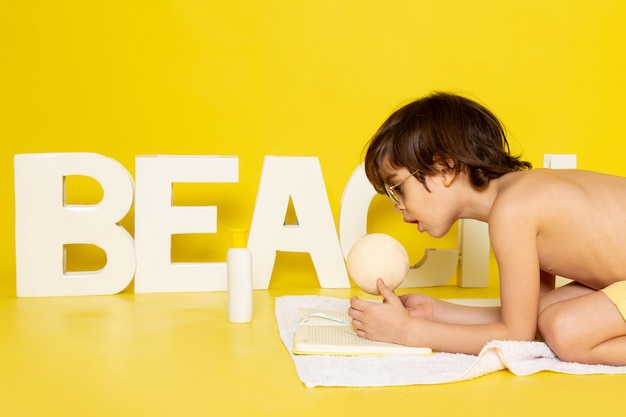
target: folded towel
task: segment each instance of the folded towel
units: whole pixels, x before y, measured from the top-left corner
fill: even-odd
[[[293,350],[294,327],[298,319],[297,312],[298,308],[307,308],[337,311],[346,311],[350,305],[348,300],[336,298],[312,296],[285,296],[277,298],[275,312],[281,339],[294,361],[299,378],[306,387],[327,386],[394,386],[424,384],[441,384],[473,379],[492,372],[507,369],[516,375],[524,376],[543,371],[549,371],[572,374],[626,374],[626,366],[590,365],[560,361],[544,342],[493,341],[484,346],[478,356],[472,355],[437,352],[431,356],[338,356],[294,355]]]

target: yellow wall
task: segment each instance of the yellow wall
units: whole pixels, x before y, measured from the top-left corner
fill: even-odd
[[[33,152],[85,151],[104,154],[121,162],[133,174],[136,154],[174,154],[239,155],[241,183],[222,188],[224,197],[202,195],[207,188],[181,188],[179,199],[187,204],[216,204],[231,213],[219,217],[219,234],[202,241],[220,249],[215,257],[224,259],[228,240],[227,227],[249,225],[264,155],[315,155],[320,159],[334,216],[338,216],[342,187],[361,159],[361,150],[376,128],[397,106],[435,89],[466,93],[489,105],[503,120],[513,134],[513,146],[538,167],[545,153],[577,153],[579,167],[625,175],[626,101],[626,3],[622,0],[587,2],[531,0],[523,2],[447,0],[368,1],[192,1],[186,0],[70,1],[0,1],[0,189],[4,192],[0,209],[0,294],[15,294],[13,179],[13,154]],[[374,210],[386,213],[383,220],[372,220],[371,229],[385,229],[416,249],[412,258],[418,258],[422,247],[454,246],[454,238],[438,242],[416,234],[413,227],[403,225],[383,198],[374,201]],[[195,242],[185,241],[178,250],[204,252]],[[73,187],[77,200],[90,193],[88,185]],[[122,223],[132,231],[132,213]],[[291,260],[279,256],[284,269]]]

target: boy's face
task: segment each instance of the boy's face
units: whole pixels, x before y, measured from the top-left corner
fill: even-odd
[[[453,195],[446,179],[446,174],[436,174],[425,177],[429,190],[406,168],[395,168],[385,161],[381,175],[387,185],[392,188],[399,203],[395,205],[395,210],[403,214],[403,220],[408,223],[415,224],[420,232],[425,232],[436,238],[444,236],[450,229],[457,219],[455,215]]]

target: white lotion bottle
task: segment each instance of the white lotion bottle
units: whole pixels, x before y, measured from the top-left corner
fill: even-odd
[[[247,241],[248,229],[231,229],[231,247],[227,252],[227,279],[228,301],[228,317],[230,322],[237,323],[246,323],[252,320],[253,307],[252,292],[252,259],[251,252],[247,247]]]

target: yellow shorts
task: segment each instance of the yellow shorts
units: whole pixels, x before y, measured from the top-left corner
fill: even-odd
[[[601,290],[601,291],[605,293],[608,297],[616,306],[620,312],[623,318],[626,320],[626,281],[620,281],[612,284]]]

